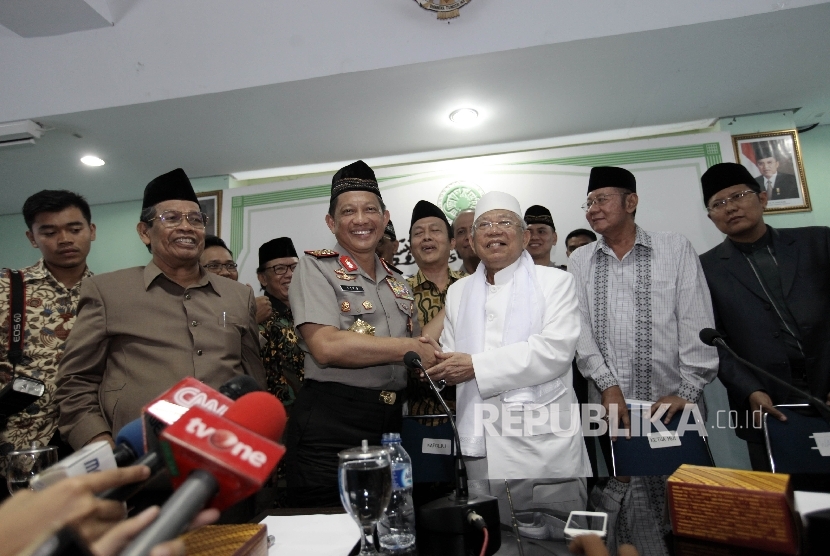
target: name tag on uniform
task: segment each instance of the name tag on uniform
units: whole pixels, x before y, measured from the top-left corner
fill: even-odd
[[[345,292],[360,293],[364,293],[364,289],[362,286],[354,285],[340,285],[341,290]]]

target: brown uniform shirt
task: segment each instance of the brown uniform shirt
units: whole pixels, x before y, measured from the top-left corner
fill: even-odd
[[[77,319],[59,368],[56,399],[60,409],[60,431],[76,450],[98,434],[117,431],[127,423],[139,417],[142,407],[184,377],[192,376],[216,389],[235,375],[248,374],[265,388],[265,374],[259,355],[258,327],[255,318],[254,292],[250,287],[203,270],[199,283],[184,288],[169,280],[153,262],[144,267],[136,267],[90,277],[83,281]]]
[[[289,296],[295,327],[308,323],[333,326],[341,330],[348,330],[358,318],[375,327],[374,335],[378,337],[416,337],[421,333],[415,312],[413,294],[403,277],[383,265],[379,258],[375,255],[375,272],[377,281],[372,280],[354,261],[339,244],[333,248],[337,255],[328,257],[309,255],[302,257],[292,279]],[[305,378],[321,382],[336,382],[352,386],[381,390],[403,390],[406,385],[406,369],[402,362],[356,369],[320,366],[309,353],[304,362]],[[301,338],[301,346],[308,354],[308,347]],[[342,257],[348,257],[354,268],[344,261]]]

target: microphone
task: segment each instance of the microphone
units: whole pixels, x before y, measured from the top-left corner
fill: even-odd
[[[440,393],[439,389],[424,368],[419,355],[413,351],[405,353],[403,362],[407,367],[420,369],[449,419],[453,431],[455,444],[455,471],[456,485],[454,494],[430,502],[422,506],[418,511],[417,527],[427,533],[418,537],[425,540],[422,548],[419,542],[419,552],[426,556],[430,554],[443,555],[466,555],[481,545],[479,538],[483,518],[489,537],[486,554],[493,555],[500,547],[501,541],[500,522],[497,498],[483,495],[469,495],[467,471],[461,451],[460,440],[453,415]]]
[[[815,408],[824,419],[830,422],[830,408],[822,401],[808,393],[801,390],[745,359],[740,356],[728,346],[723,337],[717,330],[710,328],[706,328],[700,331],[699,336],[700,340],[705,344],[713,347],[718,346],[722,347],[728,351],[734,358],[757,374],[758,374],[787,390],[807,399],[811,405]]]
[[[160,445],[159,436],[164,428],[174,423],[192,407],[197,406],[222,416],[233,403],[233,401],[252,391],[261,390],[255,380],[244,375],[238,375],[228,381],[220,387],[218,392],[193,377],[187,377],[146,405],[142,413],[144,428],[144,444],[146,452],[157,451]]]
[[[218,392],[234,401],[249,393],[264,391],[254,379],[247,375],[237,375],[227,381],[219,387]]]
[[[129,465],[147,465],[151,470],[151,477],[142,482],[124,485],[107,490],[97,495],[103,499],[125,501],[144,488],[146,484],[153,480],[155,475],[164,469],[164,462],[161,454],[157,448],[145,453],[144,419],[139,417],[126,425],[120,430],[116,439],[117,446],[114,452],[119,467]],[[237,375],[227,381],[219,388],[218,392],[234,402],[246,394],[263,390],[254,379],[246,375]],[[206,400],[207,396],[203,399],[199,394],[191,397],[192,391],[186,389],[192,386],[192,381],[185,379],[161,396],[163,398],[172,392],[172,398],[176,398],[178,393],[179,403],[189,403],[197,400]],[[158,445],[158,434],[151,438],[152,445]],[[214,392],[202,384],[202,392]],[[205,405],[210,408],[223,406],[218,405],[214,406],[208,401]]]
[[[89,444],[83,447],[63,460],[56,463],[30,479],[30,485],[33,490],[40,491],[65,478],[117,468],[117,461],[109,442],[104,440]]]
[[[111,449],[107,441],[97,442],[83,447],[72,455],[32,478],[30,484],[34,490],[41,490],[65,478],[130,465],[145,465],[151,468],[151,476],[156,474],[164,468],[164,463],[157,449],[145,451],[144,417],[139,417],[120,429],[115,439],[116,447]],[[256,381],[248,375],[238,375],[227,381],[219,388],[220,399],[216,392],[195,379],[187,378],[177,384],[151,403],[169,399],[175,400],[177,409],[173,409],[169,406],[164,406],[168,411],[163,414],[167,420],[174,421],[177,413],[186,411],[186,404],[202,403],[210,409],[214,408],[223,410],[227,409],[228,404],[220,403],[212,404],[209,396],[212,392],[214,397],[222,401],[226,398],[229,403],[250,392],[262,390]],[[144,487],[148,480],[144,482],[131,484],[113,488],[99,494],[99,498],[124,501],[128,499]],[[158,446],[158,434],[151,436],[150,444]],[[199,392],[194,392],[192,388],[197,388]]]
[[[433,392],[442,406],[450,421],[455,439],[455,468],[456,486],[455,493],[457,498],[462,499],[467,499],[469,495],[468,490],[468,480],[466,467],[461,453],[460,440],[457,430],[456,425],[451,412],[435,384],[424,368],[419,355],[413,351],[405,353],[404,360],[404,365],[410,368],[416,368],[421,370],[426,378]]]
[[[198,512],[207,506],[223,510],[258,491],[269,477],[284,454],[286,449],[277,443],[284,429],[287,418],[284,407],[272,394],[264,392],[253,392],[242,397],[221,416],[197,406],[190,408],[184,416],[161,433],[160,441],[172,482],[178,488],[163,506],[156,520],[125,548],[120,556],[146,556],[156,544],[173,538],[182,533]]]

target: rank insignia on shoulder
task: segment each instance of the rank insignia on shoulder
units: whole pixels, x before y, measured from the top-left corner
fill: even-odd
[[[395,273],[403,275],[403,272],[394,266],[389,263],[387,263],[383,258],[379,258],[382,265],[387,272],[388,274],[392,275]]]
[[[335,269],[335,273],[340,280],[352,281],[357,279],[357,276],[346,273],[348,272],[344,268],[340,268],[336,270]]]
[[[340,254],[330,249],[321,249],[319,250],[308,250],[304,251],[305,254],[313,256],[316,258],[328,258],[335,257]]]
[[[394,278],[389,275],[386,279],[386,281],[396,298],[411,300],[414,300],[414,298],[405,282],[401,282]]]
[[[347,255],[342,255],[339,259],[340,264],[348,271],[351,272],[358,270],[358,266],[352,258]]]

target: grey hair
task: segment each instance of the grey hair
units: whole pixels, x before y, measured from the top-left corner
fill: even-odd
[[[148,207],[142,209],[140,215],[140,221],[146,224],[148,228],[153,227],[153,222],[157,215],[155,205]],[[151,245],[146,245],[148,252],[152,253]]]

